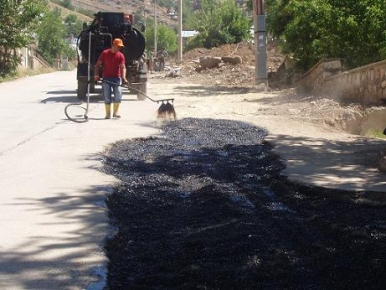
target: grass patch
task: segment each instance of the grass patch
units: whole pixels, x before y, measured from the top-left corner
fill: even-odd
[[[375,138],[386,139],[386,135],[383,134],[383,131],[379,130],[370,130],[365,133],[366,138],[367,137],[371,137]]]
[[[0,83],[14,80],[26,77],[50,73],[58,71],[58,69],[52,67],[48,68],[46,68],[42,67],[37,69],[21,68],[17,69],[17,71],[11,74],[0,76]],[[75,61],[69,61],[68,66],[68,70],[72,70],[76,69],[77,65]]]
[[[14,80],[26,77],[33,76],[41,74],[49,73],[57,71],[57,69],[51,68],[42,68],[38,69],[19,69],[13,74],[8,75],[0,77],[0,83]]]

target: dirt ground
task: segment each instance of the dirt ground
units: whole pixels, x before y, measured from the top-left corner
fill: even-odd
[[[181,74],[183,79],[195,83],[226,86],[233,87],[246,87],[250,88],[254,86],[255,67],[253,46],[251,43],[243,42],[242,43],[234,44],[224,45],[211,49],[199,48],[188,51],[183,55],[183,62],[177,65],[182,67]],[[199,58],[204,56],[218,57],[229,56],[240,56],[242,59],[242,64],[238,65],[233,65],[224,63],[218,68],[205,70],[198,72],[197,69],[199,66],[197,63]],[[278,71],[277,70],[283,62],[285,58],[278,50],[276,45],[273,42],[267,45],[267,72],[270,73]],[[171,67],[175,61],[171,60]]]
[[[277,115],[288,115],[315,123],[315,120],[321,121],[323,126],[351,133],[359,133],[360,129],[358,125],[363,118],[366,109],[356,104],[342,104],[338,101],[328,96],[299,95],[293,85],[285,83],[277,79],[273,80],[271,76],[277,74],[278,70],[285,60],[285,56],[280,53],[275,43],[269,43],[267,46],[267,64],[269,80],[269,87],[266,89],[261,86],[256,87],[255,82],[255,63],[252,43],[243,42],[236,44],[224,45],[211,49],[199,48],[186,52],[183,57],[183,62],[177,66],[181,67],[180,74],[169,76],[168,71],[161,73],[151,74],[150,79],[155,82],[174,83],[184,83],[199,84],[213,91],[220,91],[225,90],[236,93],[241,92],[279,92],[279,97],[276,103],[272,103]],[[238,65],[234,65],[227,63],[223,63],[219,68],[199,70],[198,59],[203,56],[221,57],[224,56],[240,56],[242,59],[242,64]],[[170,64],[172,72],[176,66],[171,59]],[[281,106],[274,106],[278,104]]]
[[[270,100],[264,113],[270,115],[274,109],[276,114],[312,123],[327,129],[327,131],[341,131],[356,134],[360,133],[360,124],[366,116],[366,109],[357,104],[342,104],[332,96],[316,96],[299,94],[293,84],[286,84],[277,79],[270,76],[275,75],[286,58],[280,53],[275,43],[267,43],[267,64],[269,80],[268,88],[255,85],[255,67],[253,47],[251,43],[244,43],[225,45],[211,49],[199,48],[186,52],[183,57],[183,62],[178,66],[182,68],[179,75],[169,74],[168,70],[164,73],[157,73],[149,75],[152,83],[188,83],[196,85],[201,85],[210,91],[216,92],[227,91],[234,94],[259,92],[272,93],[278,96],[276,100]],[[198,59],[203,56],[219,57],[236,55],[241,57],[243,62],[239,65],[224,63],[219,68],[199,70]],[[170,65],[172,72],[175,66],[172,59]],[[254,102],[247,98],[243,101]]]
[[[248,46],[223,47],[221,52],[195,51],[183,65],[181,77],[168,77],[167,72],[150,75],[150,83],[156,87],[156,98],[166,94],[176,96],[177,121],[147,124],[160,130],[159,136],[122,141],[112,145],[106,152],[104,170],[121,180],[107,201],[111,225],[115,230],[106,242],[105,249],[109,260],[107,289],[384,289],[386,261],[386,199],[382,190],[384,176],[377,171],[375,160],[377,151],[386,146],[383,140],[370,139],[347,133],[365,110],[359,106],[341,104],[329,96],[320,97],[297,94],[294,88],[280,90],[257,87],[253,84],[253,70],[248,63],[197,72],[194,59],[203,54],[228,54],[245,49],[245,55],[249,57]],[[359,188],[371,188],[370,184],[379,184],[378,192],[363,191]],[[296,175],[290,180],[285,176],[289,166]],[[278,66],[276,60],[269,63]]]

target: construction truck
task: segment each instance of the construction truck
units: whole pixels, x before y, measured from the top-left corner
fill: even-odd
[[[142,100],[146,99],[147,87],[147,71],[146,60],[144,55],[145,47],[145,39],[141,32],[133,26],[134,16],[130,14],[115,12],[98,12],[90,25],[84,24],[83,29],[78,37],[77,46],[78,57],[77,70],[77,83],[78,81],[77,96],[79,100],[86,100],[88,93],[96,93],[95,86],[99,84],[94,81],[94,67],[102,51],[111,47],[114,38],[122,38],[125,47],[120,51],[124,54],[126,62],[126,78],[128,81],[128,90],[129,94],[136,94],[138,99]],[[101,77],[103,68],[100,71]]]

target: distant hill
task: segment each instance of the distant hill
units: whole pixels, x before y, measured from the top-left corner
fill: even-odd
[[[120,12],[131,14],[138,12],[146,17],[154,17],[154,4],[149,0],[82,0],[72,0],[71,3],[76,11],[86,11],[90,12],[95,13],[99,11]],[[167,12],[167,8],[159,6],[157,6],[157,15],[159,18],[160,23],[163,23],[167,25],[177,25],[177,21],[170,16]],[[72,11],[62,7],[50,1],[50,7],[58,7],[62,9],[64,15],[71,13],[76,14],[79,19],[86,21],[92,20],[90,17],[85,15],[78,12]]]
[[[92,19],[92,18],[81,13],[71,10],[68,9],[61,6],[50,1],[49,4],[50,9],[59,8],[63,14],[61,15],[65,17],[70,14],[75,14],[80,20],[85,21],[91,21]]]

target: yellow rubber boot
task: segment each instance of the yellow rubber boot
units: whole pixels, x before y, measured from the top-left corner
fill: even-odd
[[[111,104],[105,104],[105,108],[106,114],[105,119],[110,119],[111,117],[111,111],[110,113],[111,109]]]
[[[113,117],[118,118],[122,117],[118,114],[118,111],[120,103],[114,103],[113,112]]]

